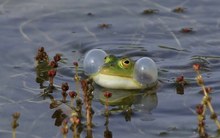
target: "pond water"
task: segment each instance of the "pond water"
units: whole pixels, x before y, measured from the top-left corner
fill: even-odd
[[[136,1],[128,0],[101,0],[103,1],[95,0],[30,0],[0,0],[0,53],[2,58],[0,59],[1,69],[0,81],[1,85],[0,90],[0,138],[11,138],[11,128],[10,123],[12,119],[11,115],[15,112],[20,112],[21,116],[19,120],[20,125],[17,129],[17,138],[55,138],[62,137],[59,127],[54,125],[54,121],[51,117],[55,109],[49,109],[50,99],[38,96],[43,90],[39,88],[39,84],[35,82],[36,76],[34,65],[34,58],[39,47],[43,46],[51,58],[57,53],[61,53],[66,60],[66,64],[60,64],[55,79],[55,84],[59,85],[63,82],[68,82],[71,90],[75,90],[75,82],[73,81],[74,71],[72,63],[75,61],[79,62],[80,70],[79,72],[82,76],[82,61],[85,53],[90,49],[99,48],[117,56],[127,56],[136,59],[145,56],[152,58],[156,63],[159,69],[159,84],[155,91],[157,94],[141,96],[138,97],[141,102],[132,106],[133,112],[130,121],[126,121],[123,113],[117,112],[110,116],[109,128],[114,138],[131,138],[135,137],[142,138],[148,137],[153,138],[167,137],[171,138],[182,137],[199,137],[196,132],[197,124],[197,117],[195,113],[195,106],[200,103],[203,95],[198,92],[202,89],[196,83],[194,79],[196,75],[192,68],[193,63],[200,63],[202,66],[202,73],[206,85],[213,87],[212,97],[213,105],[218,114],[220,111],[219,101],[220,93],[219,77],[220,73],[220,42],[219,38],[220,34],[220,21],[219,17],[220,13],[219,9],[220,1],[216,0],[196,0],[192,1],[188,0],[172,0],[168,1],[158,0],[140,0]],[[98,101],[98,95],[97,93],[92,105],[95,112],[93,122],[95,126],[92,134],[94,138],[100,138],[104,137],[105,125],[105,117],[103,114],[105,107]],[[183,75],[190,82],[184,89],[184,95],[177,94],[174,82],[176,77]],[[207,117],[206,122],[208,134],[214,137],[218,136],[216,125]],[[171,11],[178,6],[186,8],[184,13],[175,13]],[[156,13],[143,15],[142,12],[146,9],[157,9]],[[193,32],[187,33],[179,32],[183,27],[188,27],[193,28]],[[53,96],[58,99],[61,98],[59,92],[55,92]],[[79,137],[86,137],[86,132],[84,129]],[[106,24],[110,27],[100,27],[101,24]],[[72,137],[72,133],[68,132],[68,137]]]

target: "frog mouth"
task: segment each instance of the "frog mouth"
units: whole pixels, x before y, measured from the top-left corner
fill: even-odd
[[[132,78],[119,76],[108,75],[99,73],[100,74],[97,74],[93,76],[92,77],[96,84],[97,84],[103,87],[113,89],[142,89],[143,87],[142,85],[137,82],[137,81]]]

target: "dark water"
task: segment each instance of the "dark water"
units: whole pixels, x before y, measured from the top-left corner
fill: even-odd
[[[69,82],[71,90],[76,88],[72,79],[74,72],[72,65],[72,61],[78,61],[81,69],[82,60],[85,53],[89,50],[95,48],[100,48],[112,54],[119,56],[127,56],[135,58],[146,56],[151,57],[157,64],[160,71],[160,83],[157,89],[157,95],[143,100],[142,104],[147,106],[137,105],[132,108],[136,109],[130,121],[126,122],[122,113],[116,113],[110,117],[109,128],[115,138],[131,138],[135,137],[142,138],[149,137],[153,138],[164,137],[174,138],[179,137],[197,137],[196,129],[197,123],[197,119],[194,113],[194,108],[200,101],[203,95],[199,94],[200,89],[194,81],[195,74],[192,68],[193,63],[198,63],[202,64],[202,73],[206,84],[213,88],[212,98],[214,107],[218,114],[220,110],[219,101],[220,93],[219,88],[220,47],[219,32],[220,21],[219,17],[220,13],[219,9],[220,1],[216,0],[196,0],[192,1],[186,0],[172,0],[168,1],[158,0],[140,0],[136,1],[120,0],[107,0],[99,1],[83,0],[79,1],[75,0],[34,0],[30,1],[24,0],[0,0],[0,55],[1,73],[0,81],[1,85],[0,90],[0,138],[11,138],[11,130],[10,125],[12,113],[17,111],[21,113],[20,124],[17,130],[17,138],[57,138],[61,136],[59,127],[54,126],[54,121],[51,117],[54,111],[49,108],[49,100],[38,96],[42,90],[35,81],[34,58],[38,48],[44,46],[46,50],[51,57],[56,53],[62,53],[67,63],[58,68],[58,73],[55,80],[55,84],[58,85],[65,81]],[[93,105],[95,110],[93,136],[95,138],[102,138],[104,134],[105,126],[104,128],[105,119],[103,115],[104,107],[96,99]],[[185,95],[176,94],[176,89],[173,83],[176,77],[182,75],[191,82],[185,89]],[[217,136],[216,127],[212,121],[207,117],[207,132],[212,136]],[[151,15],[141,15],[142,11],[149,8],[160,10],[156,13]],[[182,13],[173,13],[171,10],[178,6],[186,7],[186,12]],[[192,27],[195,32],[189,33],[181,33],[179,30],[184,27]],[[110,24],[109,28],[99,28],[98,25],[103,23]],[[86,137],[86,131],[82,131],[81,137]],[[87,14],[92,12],[92,16]],[[67,135],[71,137],[71,132]]]

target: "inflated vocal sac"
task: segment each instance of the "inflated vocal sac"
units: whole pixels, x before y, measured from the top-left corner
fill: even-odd
[[[142,85],[144,86],[142,87],[147,87],[152,84],[157,82],[158,76],[158,71],[157,67],[155,63],[151,58],[147,57],[143,57],[139,59],[135,62],[134,70],[134,74],[133,75],[134,79]]]
[[[100,70],[104,63],[104,59],[107,55],[106,52],[100,49],[94,49],[89,51],[88,51],[85,56],[84,59],[83,63],[84,71],[86,75],[91,75],[98,72]]]

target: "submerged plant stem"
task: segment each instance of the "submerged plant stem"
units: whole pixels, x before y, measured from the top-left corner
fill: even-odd
[[[16,129],[12,129],[12,138],[16,138]]]
[[[92,84],[92,80],[82,80],[81,83],[82,88],[83,92],[84,102],[86,110],[86,116],[87,124],[86,122],[87,126],[87,130],[91,130],[92,128],[92,121],[93,113],[92,106],[93,92],[94,88]]]
[[[49,81],[51,88],[53,85],[53,77],[49,77]]]
[[[200,135],[200,137],[204,137],[206,135],[204,127],[200,127],[199,126],[198,131]]]
[[[74,77],[75,83],[75,84],[77,95],[77,99],[79,99],[79,79],[78,70],[78,66],[76,66],[75,69],[75,77],[74,75],[75,79]]]
[[[77,138],[77,125],[74,124],[73,133],[73,138]]]
[[[70,105],[72,107],[74,107],[74,98],[71,98]]]
[[[18,112],[16,112],[12,114],[13,119],[11,124],[12,130],[12,138],[16,138],[16,129],[19,125],[18,120],[20,116],[20,113]]]
[[[220,129],[220,124],[218,120],[216,119],[214,120],[216,125],[217,125],[219,131]]]
[[[92,116],[91,109],[91,105],[92,104],[88,103],[86,115],[87,117],[87,130],[91,130],[92,128],[92,117],[91,114]]]
[[[105,106],[105,110],[107,114],[108,112],[108,98],[106,98]]]

